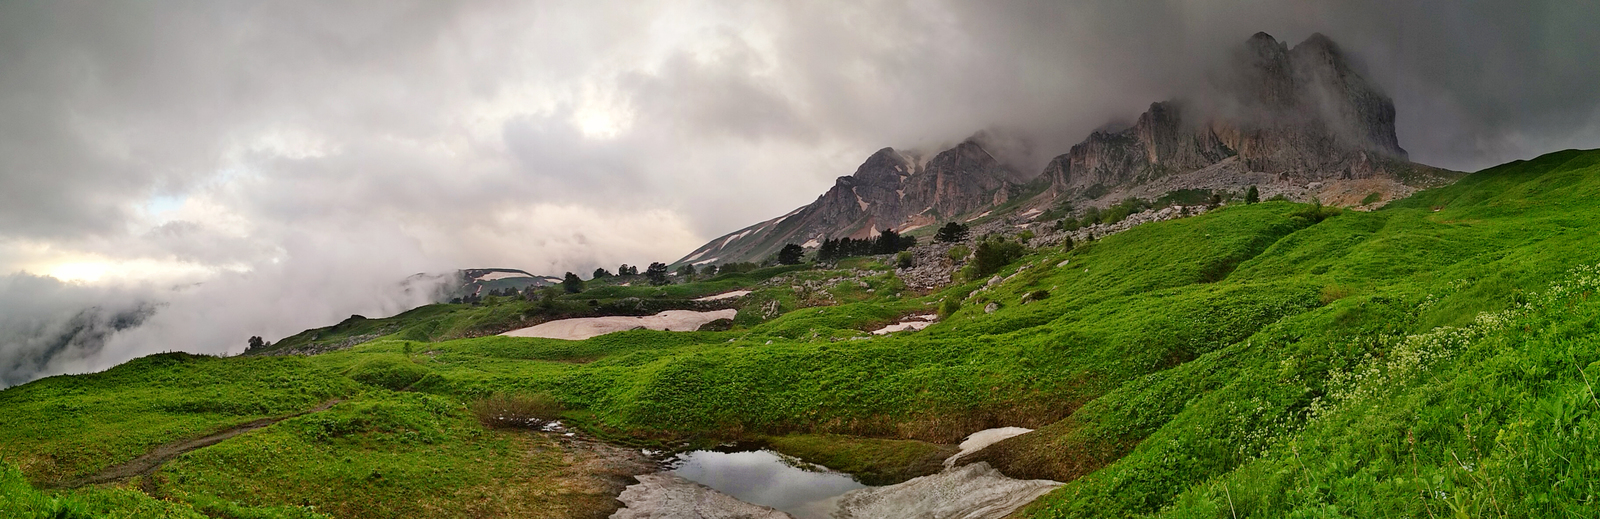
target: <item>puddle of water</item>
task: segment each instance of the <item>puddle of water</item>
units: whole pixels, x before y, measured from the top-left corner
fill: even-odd
[[[828,519],[835,508],[838,498],[847,491],[866,487],[848,475],[801,462],[770,451],[761,450],[729,453],[709,451],[695,451],[677,455],[672,473],[747,502],[771,507],[788,513],[800,519]]]

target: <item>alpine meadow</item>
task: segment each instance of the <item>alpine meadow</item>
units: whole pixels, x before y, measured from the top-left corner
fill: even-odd
[[[697,51],[590,86],[562,116],[590,133],[576,141],[521,114],[481,142],[472,121],[443,126],[462,135],[419,146],[450,153],[360,162],[376,141],[334,139],[295,155],[262,144],[226,152],[258,160],[194,188],[169,214],[216,210],[215,193],[250,193],[233,216],[158,225],[137,239],[170,246],[177,265],[215,261],[205,281],[155,276],[136,283],[19,270],[0,287],[0,399],[0,516],[22,518],[952,518],[1600,518],[1600,149],[1573,149],[1593,132],[1540,142],[1528,127],[1503,130],[1522,142],[1557,143],[1506,163],[1498,154],[1443,160],[1471,138],[1421,127],[1455,121],[1415,94],[1422,80],[1389,72],[1415,53],[1382,54],[1357,13],[1387,9],[1352,3],[1246,20],[1296,36],[1298,44],[1228,22],[1194,44],[1220,50],[1193,60],[1195,88],[1155,91],[1128,79],[1126,96],[1167,96],[1109,105],[1115,122],[1081,127],[974,126],[904,145],[828,148],[832,134],[781,129],[861,107],[782,81],[794,42],[830,58],[935,42],[898,36],[927,19],[876,17],[883,37],[832,42],[772,27],[815,28],[889,8],[870,2],[859,11],[716,10],[771,33],[724,30]],[[673,198],[690,170],[762,169],[721,149],[737,145],[777,154],[784,132],[818,156],[868,157],[851,171],[830,171],[816,200],[765,221],[718,219],[713,233],[677,232],[671,211],[626,213],[643,198],[597,186],[606,181]],[[1057,7],[1120,27],[1128,13],[1241,13],[1202,2],[1185,8],[993,6],[1017,17],[953,7],[947,23],[1000,43],[986,23],[1027,34]],[[483,177],[472,154],[501,139],[517,158],[572,151],[558,166],[597,184]],[[104,234],[64,241],[0,229],[0,268],[13,256],[122,247]],[[470,213],[523,203],[495,198],[525,180],[566,201],[534,213],[543,234],[507,230],[508,213]],[[613,34],[585,25],[595,39],[542,26],[566,46],[537,63],[569,76]],[[414,50],[368,47],[355,26],[300,46],[343,59]],[[696,212],[727,200],[732,218],[743,181],[711,181],[665,206]],[[670,146],[629,136],[643,127],[682,137],[687,127],[650,127],[655,117],[710,125],[728,136]],[[625,48],[701,37],[679,13],[650,8],[659,21]],[[438,16],[467,28],[498,19],[428,11],[359,30],[405,32]],[[180,15],[299,24],[305,19],[220,4]],[[681,91],[663,86],[729,63],[763,73]],[[892,82],[906,56],[877,68],[843,67],[830,80]],[[364,83],[359,98],[397,104],[415,83]],[[451,29],[429,44],[470,55],[483,43]],[[280,215],[282,242],[249,241],[262,236],[261,215]],[[1052,83],[1052,73],[1013,71],[987,81]],[[32,143],[0,122],[0,155]],[[329,104],[310,103],[334,132],[349,121]],[[38,21],[92,16],[13,5]],[[180,160],[142,148],[105,146],[141,161]],[[641,250],[684,255],[611,268]],[[425,270],[409,252],[468,264]],[[424,171],[460,168],[459,178],[423,184]],[[1171,43],[1152,31],[1128,57]],[[370,116],[382,127],[424,124],[404,116]],[[928,81],[937,92],[1000,87]],[[238,339],[213,349],[196,327]],[[21,178],[21,162],[0,157],[0,175]],[[55,295],[12,298],[27,281]],[[619,204],[614,212],[580,212],[591,200]],[[1505,72],[1486,51],[1484,82]],[[281,146],[301,146],[297,133],[274,129]],[[609,96],[629,97],[625,109],[598,110]],[[226,95],[254,96],[243,75]],[[1047,41],[1018,35],[1021,54]],[[988,70],[949,54],[962,73]],[[229,24],[231,38],[269,38]],[[98,289],[81,309],[62,301]],[[583,18],[547,5],[537,15]],[[650,154],[647,168],[617,157]],[[987,57],[1014,47],[965,49]],[[1476,100],[1466,89],[1437,99]],[[381,287],[368,296],[325,295]]]

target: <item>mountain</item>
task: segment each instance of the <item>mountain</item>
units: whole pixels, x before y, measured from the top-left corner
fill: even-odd
[[[1191,98],[1153,103],[1130,127],[1117,131],[1097,131],[1052,160],[1033,182],[1019,182],[1017,172],[994,157],[977,135],[922,162],[917,155],[888,148],[879,150],[810,205],[714,239],[672,265],[761,261],[790,242],[811,247],[828,238],[867,237],[889,229],[904,232],[949,220],[968,219],[998,210],[995,216],[1036,215],[1053,208],[1103,207],[1129,197],[1151,199],[1190,189],[1241,195],[1250,186],[1257,186],[1263,197],[1282,196],[1294,200],[1317,200],[1336,205],[1370,207],[1460,178],[1461,173],[1413,163],[1397,140],[1393,101],[1359,72],[1330,38],[1317,33],[1292,48],[1265,33],[1257,33],[1234,51],[1226,65],[1214,72],[1207,90]]]
[[[1156,102],[1129,128],[1115,132],[1097,132],[1050,162],[1043,174],[1050,186],[1044,195],[1052,200],[1120,199],[1126,196],[1152,197],[1177,189],[1237,190],[1258,184],[1266,195],[1281,194],[1296,199],[1317,198],[1340,205],[1361,205],[1363,199],[1376,192],[1383,202],[1410,194],[1420,187],[1448,182],[1461,174],[1410,162],[1395,133],[1395,109],[1391,100],[1353,68],[1334,41],[1318,33],[1292,48],[1264,33],[1257,33],[1235,52],[1229,65],[1216,75],[1211,90],[1197,100]]]
[[[985,148],[980,134],[923,161],[915,154],[884,147],[872,155],[851,175],[837,178],[835,185],[812,203],[782,216],[735,231],[707,243],[673,265],[758,261],[774,254],[787,243],[816,247],[825,239],[842,237],[865,238],[887,230],[906,231],[962,215],[975,213],[1005,202],[1022,191],[1023,186],[1013,181],[1018,172],[1001,162]]]

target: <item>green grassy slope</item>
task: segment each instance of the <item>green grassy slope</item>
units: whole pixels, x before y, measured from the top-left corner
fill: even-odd
[[[1595,152],[1565,152],[1480,172],[1451,187],[1432,190],[1372,214],[1347,213],[1286,238],[1232,273],[1229,283],[1303,279],[1323,285],[1327,306],[1274,323],[1252,337],[1105,395],[1063,422],[1002,444],[982,457],[1019,475],[1039,474],[1073,481],[1030,509],[1041,517],[1206,516],[1556,516],[1593,506],[1594,433],[1599,402],[1576,405],[1588,388],[1584,378],[1600,355],[1594,333],[1596,237],[1600,225],[1600,170]],[[1551,419],[1551,406],[1565,413]]]
[[[301,359],[149,357],[102,374],[48,379],[0,392],[5,418],[0,456],[36,484],[84,475],[158,444],[261,417],[293,413],[335,396],[349,400],[328,411],[295,418],[181,457],[152,476],[171,503],[233,502],[271,517],[308,502],[352,516],[472,514],[476,497],[440,501],[427,510],[347,505],[441,494],[469,496],[514,477],[515,469],[465,461],[503,453],[511,437],[488,435],[462,415],[461,404],[497,392],[538,393],[565,404],[568,420],[599,436],[630,442],[757,437],[831,463],[887,476],[886,463],[924,463],[938,448],[909,440],[949,444],[976,430],[1004,425],[1039,428],[973,456],[1017,477],[1046,477],[1068,483],[1025,511],[1039,517],[1561,516],[1594,507],[1600,402],[1589,384],[1600,372],[1594,292],[1600,285],[1600,152],[1571,151],[1492,168],[1372,212],[1330,213],[1287,201],[1231,206],[1190,218],[1149,224],[1068,250],[1041,248],[1001,271],[998,285],[974,281],[929,294],[911,293],[880,265],[857,260],[864,271],[781,269],[664,288],[606,286],[557,301],[685,298],[750,287],[735,329],[723,332],[622,332],[583,341],[480,337],[460,332],[517,317],[530,302],[425,307],[381,323],[344,323],[316,340],[383,334],[353,348]],[[933,312],[945,301],[960,301],[958,310],[924,331],[873,338],[864,332],[902,316]],[[232,489],[256,478],[308,482],[246,496]],[[9,482],[5,492],[34,499],[97,499],[90,489],[41,496]],[[481,471],[447,478],[400,468],[417,463]],[[352,423],[341,436],[318,435],[322,421]]]

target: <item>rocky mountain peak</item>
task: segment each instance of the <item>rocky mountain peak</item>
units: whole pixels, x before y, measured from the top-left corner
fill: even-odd
[[[1305,40],[1295,46],[1291,51],[1310,52],[1316,52],[1327,55],[1338,55],[1338,45],[1330,38],[1320,32],[1316,32],[1311,35]]]
[[[946,217],[967,213],[994,202],[997,193],[1006,192],[1014,172],[991,154],[975,139],[967,139],[956,146],[934,156],[924,167],[921,173],[908,179],[907,202],[911,207],[925,207],[924,211]],[[1000,194],[1002,202],[1005,195]]]
[[[896,188],[903,178],[915,172],[916,163],[904,154],[890,147],[884,147],[867,158],[851,176],[841,177],[837,180],[836,185],[856,186],[863,185],[894,185]]]
[[[1319,33],[1291,48],[1264,32],[1255,34],[1234,50],[1230,64],[1212,73],[1212,92],[1197,99],[1153,103],[1132,128],[1115,133],[1097,132],[1052,162],[1044,173],[1051,183],[1049,195],[1096,196],[1121,186],[1146,184],[1176,174],[1198,170],[1237,156],[1238,173],[1263,173],[1279,181],[1301,183],[1360,178],[1395,178],[1389,163],[1406,161],[1406,152],[1399,146],[1394,127],[1395,112],[1392,101],[1356,70],[1333,40]]]

